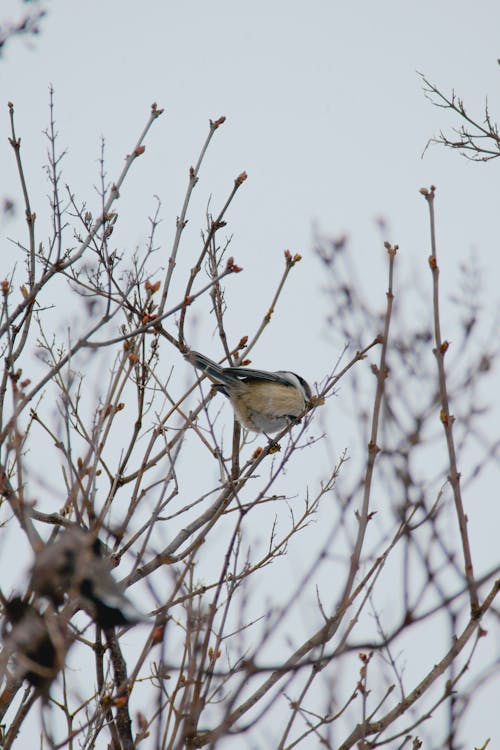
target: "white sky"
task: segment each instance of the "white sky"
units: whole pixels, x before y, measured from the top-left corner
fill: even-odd
[[[458,123],[447,111],[434,109],[424,97],[418,70],[448,93],[453,87],[479,118],[488,93],[492,115],[499,114],[500,3],[488,0],[475,7],[455,1],[409,3],[398,0],[374,2],[262,1],[163,2],[120,0],[53,0],[38,39],[12,41],[0,62],[0,172],[0,198],[16,195],[17,183],[8,138],[7,100],[13,100],[28,178],[40,224],[50,214],[44,197],[49,191],[42,168],[45,158],[49,83],[54,86],[60,146],[68,149],[63,176],[73,190],[97,210],[96,191],[100,136],[106,138],[108,176],[114,180],[143,126],[153,100],[166,110],[147,137],[145,154],[134,165],[118,207],[121,240],[132,247],[144,242],[156,195],[161,196],[163,224],[157,239],[168,249],[186,185],[189,166],[195,162],[211,117],[227,116],[208,153],[190,212],[191,223],[183,247],[198,252],[200,227],[210,194],[214,212],[226,198],[235,177],[244,169],[250,175],[228,212],[233,256],[246,271],[229,284],[228,301],[233,307],[234,339],[252,331],[266,311],[283,264],[283,249],[302,253],[305,259],[293,273],[278,315],[253,356],[255,367],[296,370],[313,383],[324,376],[339,354],[324,344],[326,302],[320,293],[322,279],[312,249],[313,226],[333,235],[348,234],[370,301],[383,307],[386,280],[385,257],[376,220],[383,216],[389,228],[383,238],[400,244],[399,275],[407,277],[417,270],[427,282],[429,252],[427,210],[418,188],[433,183],[438,186],[437,215],[443,299],[452,292],[459,263],[475,250],[486,270],[484,298],[493,311],[498,301],[499,263],[498,162],[476,165],[435,146],[420,158],[429,137]],[[489,705],[475,714],[481,737],[470,727],[470,742],[498,734],[496,713]],[[16,235],[12,223],[1,226],[3,258],[14,252],[3,238]],[[14,17],[18,3],[3,2],[0,20]],[[214,357],[216,341],[192,342]]]
[[[292,281],[293,294],[308,304],[295,304],[277,324],[279,340],[303,322],[309,332],[318,327],[317,265],[311,253],[312,223],[332,234],[348,233],[360,266],[370,265],[374,301],[386,284],[380,238],[374,219],[384,217],[390,228],[384,238],[399,243],[401,273],[425,266],[428,250],[426,207],[417,189],[432,182],[438,186],[438,226],[445,292],[460,258],[467,257],[473,247],[497,275],[498,210],[493,180],[496,164],[475,165],[436,147],[420,158],[428,138],[454,122],[449,114],[431,107],[423,95],[417,69],[448,91],[454,86],[475,113],[480,114],[486,94],[494,95],[500,71],[496,63],[498,4],[482,3],[483,22],[473,23],[451,2],[409,4],[405,3],[259,2],[243,3],[77,2],[52,2],[41,36],[29,51],[22,41],[11,44],[0,67],[3,101],[13,99],[31,185],[40,196],[46,192],[41,163],[46,146],[41,132],[48,122],[48,83],[54,86],[61,148],[68,147],[64,177],[74,190],[93,204],[100,136],[106,137],[108,174],[115,177],[143,124],[153,100],[166,109],[147,141],[147,155],[135,166],[120,208],[120,221],[132,246],[144,239],[155,193],[163,199],[164,237],[167,243],[183,194],[187,168],[195,159],[206,132],[208,118],[228,117],[210,150],[195,196],[191,228],[195,242],[209,194],[214,208],[220,205],[237,173],[245,169],[250,176],[229,214],[234,256],[245,269],[249,283],[256,278],[270,294],[286,248],[304,253],[305,263]],[[310,361],[315,338],[306,336],[300,352],[289,352],[287,368],[303,371],[302,360]],[[243,330],[255,322],[254,301],[238,290]],[[313,381],[330,365],[327,360],[304,374]],[[283,366],[282,351],[264,339],[280,360],[267,362],[269,367]],[[2,164],[11,179],[13,161],[3,149]],[[2,117],[0,134],[4,144],[8,119]]]

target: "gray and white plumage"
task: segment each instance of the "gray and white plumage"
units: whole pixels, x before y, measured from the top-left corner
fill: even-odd
[[[307,382],[300,376],[293,372],[283,371],[270,372],[241,367],[223,367],[196,351],[190,351],[184,356],[192,365],[206,374],[212,382],[216,390],[226,396],[230,401],[237,419],[244,428],[255,432],[268,434],[282,430],[302,415],[311,399],[311,390]]]
[[[65,595],[75,594],[79,596],[81,605],[97,624],[106,629],[117,625],[134,624],[145,619],[144,615],[139,612],[125,594],[111,573],[111,565],[109,559],[102,557],[102,546],[99,539],[93,534],[75,526],[66,528],[55,543],[47,545],[37,553],[31,575],[31,587],[36,594],[47,597],[57,606],[63,603]]]
[[[3,658],[13,659],[17,676],[27,680],[47,698],[50,685],[63,665],[68,645],[65,633],[61,630],[55,614],[46,612],[42,616],[34,606],[18,596],[14,596],[9,601],[5,601],[3,607],[4,620],[2,631],[4,643]]]

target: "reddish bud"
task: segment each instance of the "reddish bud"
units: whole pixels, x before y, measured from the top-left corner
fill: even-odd
[[[451,425],[455,422],[455,418],[452,414],[447,414],[445,410],[441,408],[440,415],[440,421],[446,426]]]
[[[235,181],[235,186],[240,186],[243,182],[247,180],[248,174],[244,171],[238,175],[238,176]]]
[[[135,149],[134,154],[135,156],[139,156],[143,154],[145,151],[145,147],[143,144]]]
[[[284,255],[286,262],[287,266],[291,267],[301,260],[302,256],[298,253],[296,253],[293,257],[291,253],[288,249],[284,251]]]
[[[391,245],[388,241],[384,242],[384,246],[386,249],[388,253],[391,258],[394,258],[396,254],[399,247],[398,245]]]
[[[151,113],[154,117],[158,117],[159,116],[164,112],[164,108],[158,108],[157,102],[153,102],[151,106]]]
[[[241,349],[245,346],[248,341],[248,335],[244,335],[240,340],[237,347],[236,348],[237,350]]]
[[[226,266],[226,271],[228,271],[234,273],[238,273],[242,271],[243,269],[234,263],[234,258],[231,256],[228,260]]]
[[[112,705],[117,708],[121,708],[128,704],[128,696],[124,695],[126,696],[118,696],[112,700]]]
[[[153,629],[151,637],[152,645],[154,645],[158,644],[162,642],[164,637],[165,627],[164,625],[160,625],[162,626],[158,626]]]
[[[146,729],[148,724],[146,719],[143,713],[139,711],[138,710],[136,717],[137,722],[140,729],[143,733]]]
[[[145,283],[145,289],[153,294],[159,290],[161,286],[161,281],[158,281],[154,283],[151,283],[148,279]]]

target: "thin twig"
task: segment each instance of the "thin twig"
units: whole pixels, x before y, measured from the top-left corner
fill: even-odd
[[[429,190],[423,188],[421,192],[426,200],[429,210],[431,242],[431,253],[429,260],[433,281],[434,342],[435,346],[433,350],[437,364],[438,372],[439,392],[441,404],[440,420],[444,428],[448,452],[450,473],[448,478],[452,489],[459,527],[465,566],[465,575],[469,589],[471,612],[473,617],[479,610],[477,587],[474,577],[472,558],[467,528],[467,518],[464,510],[460,485],[460,474],[457,467],[457,462],[453,431],[453,425],[455,418],[450,412],[449,400],[444,363],[444,358],[449,345],[448,341],[442,340],[440,320],[439,297],[439,267],[437,261],[437,247],[435,229],[435,213],[434,209],[435,187],[431,186]]]

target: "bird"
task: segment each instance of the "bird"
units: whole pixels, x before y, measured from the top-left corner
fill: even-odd
[[[238,422],[246,429],[258,433],[270,434],[280,431],[297,420],[304,412],[312,397],[311,389],[305,379],[293,372],[285,371],[270,372],[241,367],[222,367],[202,354],[191,350],[183,356],[196,368],[204,372],[211,381],[215,390],[221,393],[229,399]]]
[[[70,526],[63,531],[55,543],[48,544],[36,554],[35,560],[31,573],[31,588],[37,595],[49,598],[56,607],[63,603],[65,595],[76,594],[79,598],[82,607],[99,626],[106,629],[120,625],[133,625],[146,619],[125,595],[121,587],[115,580],[111,573],[111,564],[108,558],[103,557],[103,544],[95,534],[75,526]]]
[[[2,629],[6,653],[14,659],[17,676],[27,680],[30,684],[39,689],[44,696],[48,698],[48,691],[51,683],[63,665],[66,652],[69,645],[53,612],[51,620],[47,612],[42,616],[34,605],[18,596],[14,596],[8,601],[4,601],[3,608],[5,620]]]

